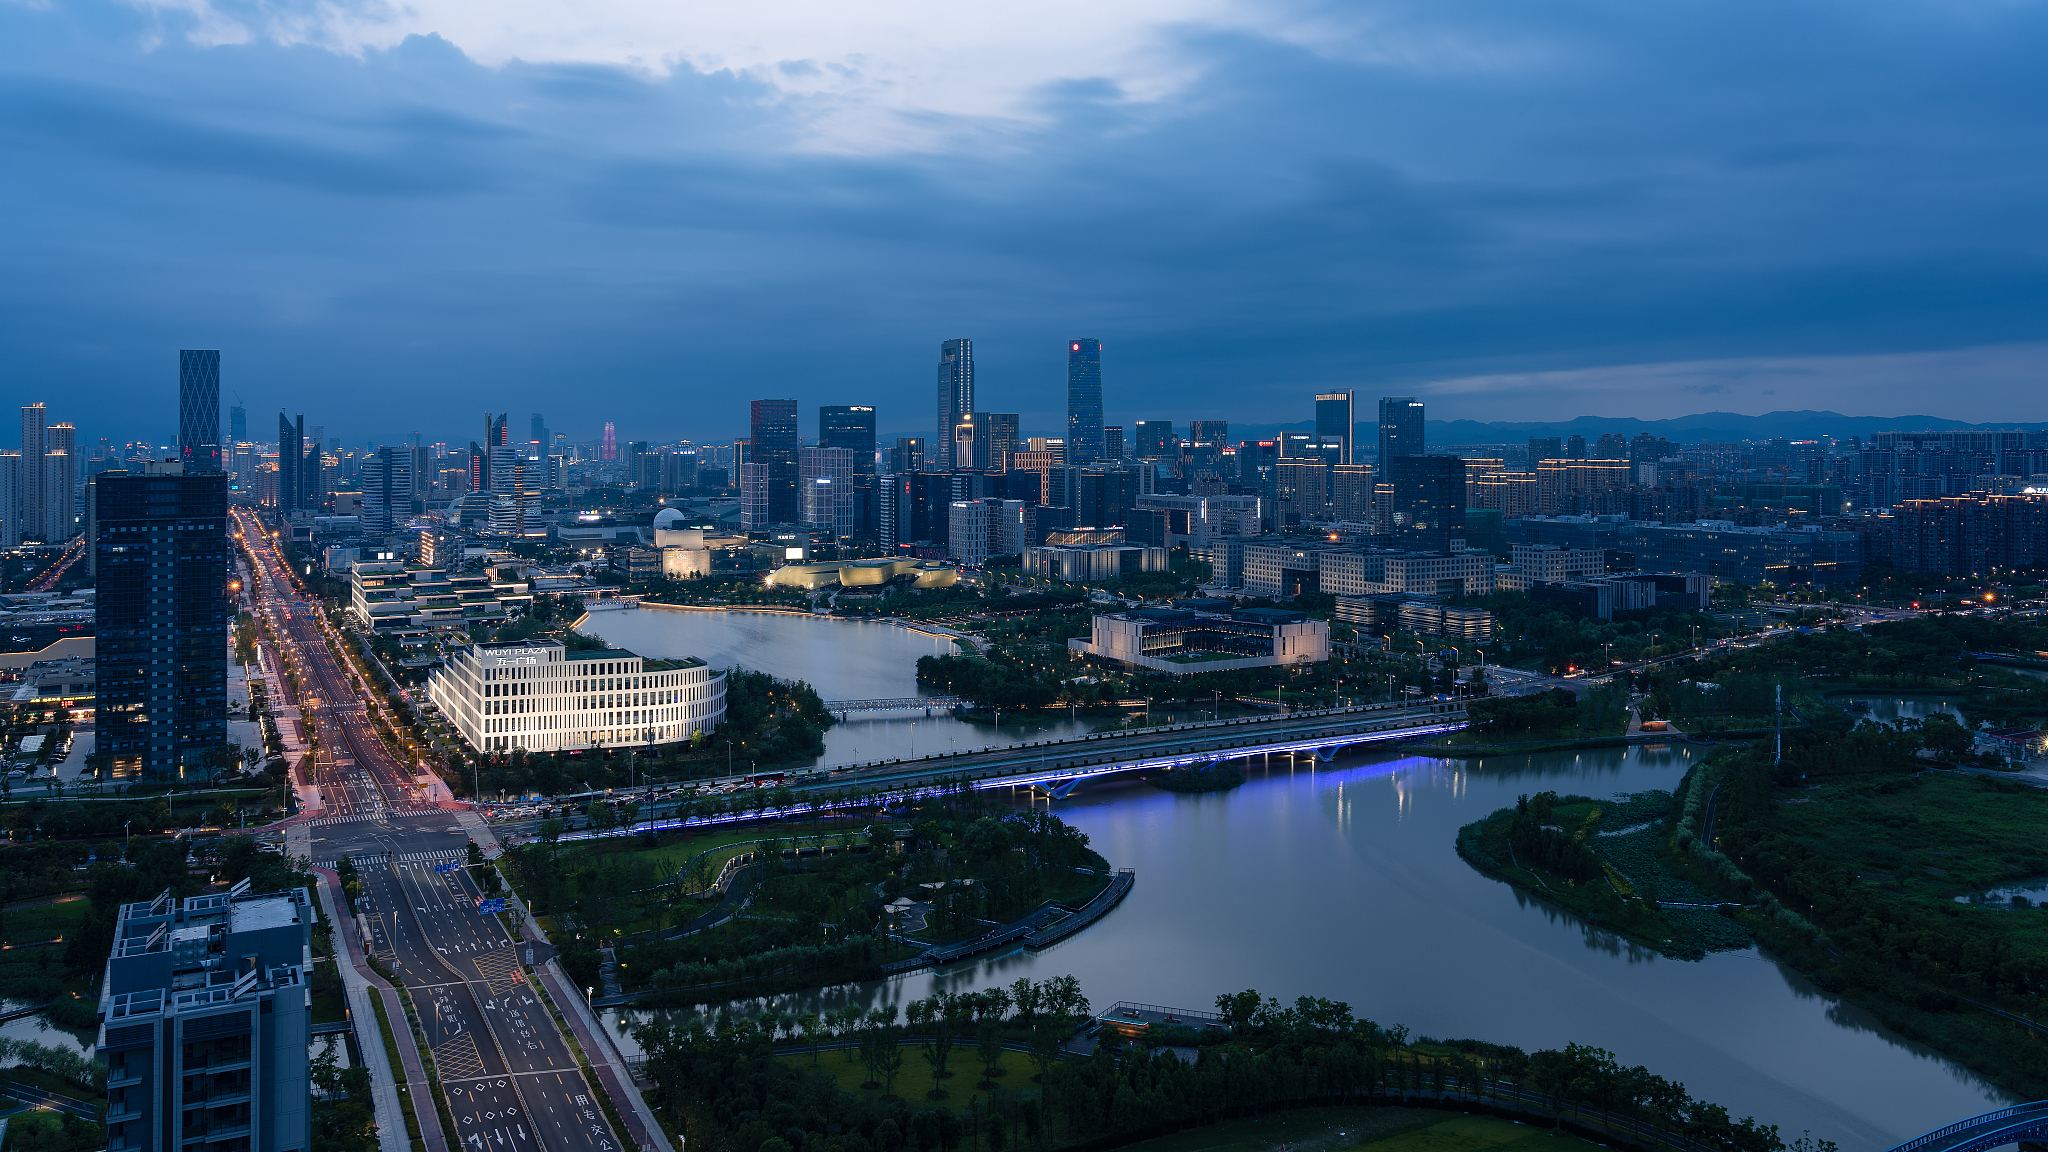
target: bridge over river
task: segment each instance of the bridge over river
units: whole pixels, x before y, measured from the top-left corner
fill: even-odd
[[[2037,1152],[2040,1142],[2048,1139],[2048,1101],[2037,1101],[2001,1109],[1952,1124],[1897,1146],[1890,1152],[1980,1152],[2006,1145],[2019,1144],[2023,1152]]]
[[[1324,760],[1351,746],[1418,739],[1463,728],[1467,723],[1463,703],[1452,701],[1421,704],[1402,703],[1131,729],[968,752],[935,754],[916,760],[894,760],[807,770],[790,782],[799,790],[839,789],[854,785],[871,788],[911,788],[942,780],[970,780],[976,788],[1035,786],[1062,798],[1084,780],[1109,774],[1209,766],[1233,759],[1277,755],[1312,755]]]

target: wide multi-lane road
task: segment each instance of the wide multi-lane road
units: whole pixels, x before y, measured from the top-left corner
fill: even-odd
[[[344,644],[298,589],[269,534],[254,515],[242,510],[235,519],[251,570],[251,609],[271,622],[279,657],[289,660],[302,679],[296,702],[319,737],[317,755],[306,757],[299,782],[315,786],[321,807],[313,816],[317,858],[355,857],[367,891],[357,910],[372,935],[371,950],[412,992],[456,1130],[450,1137],[470,1152],[620,1152],[621,1138],[611,1130],[570,1046],[521,967],[526,944],[509,935],[496,915],[478,913],[479,894],[460,870],[442,873],[435,866],[459,860],[468,842],[455,814],[413,799],[413,773],[374,729],[359,677],[327,644]]]

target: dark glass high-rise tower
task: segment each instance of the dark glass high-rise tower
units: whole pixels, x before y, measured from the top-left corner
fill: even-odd
[[[230,408],[230,443],[244,442],[248,440],[247,432],[246,411],[244,406],[237,404]]]
[[[277,469],[277,509],[282,515],[305,507],[304,477],[303,414],[295,422],[280,411],[279,418]]]
[[[1078,338],[1069,341],[1067,398],[1068,424],[1066,463],[1071,466],[1087,466],[1101,458],[1104,450],[1103,431],[1103,408],[1100,341],[1092,338]]]
[[[751,444],[746,461],[764,466],[766,487],[765,502],[768,523],[792,523],[798,521],[798,405],[795,399],[753,401],[751,408]]]
[[[220,354],[218,350],[181,350],[179,378],[179,444],[180,458],[187,475],[222,473],[219,390],[220,378]]]
[[[855,477],[874,477],[876,469],[876,409],[872,406],[831,405],[820,407],[818,419],[818,447],[844,448],[853,452],[853,473]]]
[[[92,495],[97,596],[98,751],[110,756],[115,776],[204,779],[217,770],[208,756],[226,743],[226,658],[229,605],[224,588],[230,564],[224,473],[185,474],[179,462],[150,463],[144,473],[107,472],[94,477]]]
[[[1315,399],[1316,419],[1316,432],[1318,440],[1326,442],[1338,437],[1342,439],[1342,458],[1333,463],[1350,464],[1354,462],[1355,417],[1354,412],[1354,394],[1349,391],[1318,394]]]
[[[1379,455],[1376,464],[1382,475],[1386,475],[1393,459],[1402,456],[1422,456],[1425,451],[1424,422],[1424,404],[1413,397],[1384,397],[1380,400],[1379,417]]]
[[[1464,460],[1453,456],[1404,455],[1395,457],[1382,474],[1390,485],[1391,532],[1398,547],[1441,553],[1461,546],[1464,535],[1465,491]]]
[[[956,461],[953,444],[956,427],[974,411],[974,370],[972,341],[966,337],[943,341],[937,372],[937,426],[936,430],[937,464],[939,471],[950,471],[958,467],[970,467],[969,463]]]

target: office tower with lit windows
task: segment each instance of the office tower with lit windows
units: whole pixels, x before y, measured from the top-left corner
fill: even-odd
[[[747,460],[763,467],[760,513],[766,516],[766,523],[794,523],[798,517],[798,456],[799,438],[797,401],[793,399],[753,400],[751,408],[751,443]]]
[[[1195,443],[1213,445],[1220,448],[1228,442],[1228,421],[1197,420],[1190,422],[1189,439]]]
[[[926,459],[926,440],[922,437],[899,437],[890,451],[889,471],[895,475],[904,475],[924,471]]]
[[[222,472],[187,475],[179,461],[149,462],[142,473],[104,472],[92,479],[98,675],[98,752],[108,754],[116,778],[205,779],[222,767],[209,759],[226,743],[226,659],[229,606],[225,587],[231,563],[226,508],[226,477]]]
[[[1106,452],[1104,442],[1101,342],[1091,337],[1069,340],[1067,394],[1068,428],[1066,439],[1067,463],[1076,466],[1087,466],[1106,456],[1113,459],[1122,452],[1113,455]]]
[[[1391,460],[1401,456],[1421,456],[1425,452],[1424,407],[1423,402],[1411,397],[1384,397],[1380,399],[1378,437],[1378,467],[1385,476]]]
[[[971,465],[955,460],[954,438],[956,428],[974,412],[975,388],[972,341],[966,337],[942,341],[940,359],[937,369],[937,403],[936,407],[937,465],[942,472]]]
[[[619,459],[615,425],[613,421],[605,421],[603,427],[600,454],[600,462],[615,462]]]
[[[369,532],[389,532],[410,519],[415,492],[414,465],[414,450],[406,447],[382,446],[363,461],[360,477],[362,499],[360,511],[361,528]]]
[[[1009,458],[1017,451],[1020,416],[1015,413],[995,413],[977,412],[972,415],[973,431],[973,455],[971,463],[961,462],[958,467],[989,471],[1005,471],[1009,466]]]
[[[802,523],[832,533],[836,540],[845,540],[855,535],[857,503],[855,494],[854,455],[849,449],[834,447],[805,447],[800,450],[799,475],[800,514]]]
[[[1124,429],[1120,426],[1109,426],[1102,429],[1100,440],[1101,450],[1096,462],[1107,464],[1123,461],[1125,454]]]
[[[1465,500],[1464,460],[1451,456],[1400,455],[1393,458],[1383,471],[1389,488],[1390,531],[1397,546],[1415,551],[1442,552],[1463,549]]]
[[[852,453],[853,476],[872,478],[876,471],[876,409],[870,405],[828,405],[819,407],[818,424],[818,446],[822,448],[843,448]]]
[[[220,434],[220,354],[218,350],[187,350],[179,352],[179,454],[187,475],[222,472]]]
[[[1178,441],[1174,434],[1173,423],[1169,420],[1137,421],[1133,429],[1133,454],[1140,459],[1158,459],[1178,454]]]
[[[545,454],[549,448],[550,438],[542,413],[535,412],[530,414],[530,441],[536,445],[536,451]]]
[[[1355,396],[1351,391],[1319,393],[1315,399],[1316,425],[1317,438],[1325,442],[1340,437],[1342,442],[1341,458],[1333,464],[1354,464],[1355,408]]]

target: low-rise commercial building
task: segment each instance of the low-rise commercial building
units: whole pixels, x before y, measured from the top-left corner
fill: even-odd
[[[1301,613],[1275,609],[1248,609],[1225,613],[1193,612],[1175,609],[1137,609],[1125,612],[1094,616],[1089,639],[1069,639],[1070,651],[1178,676],[1205,672],[1325,662],[1329,659],[1329,624]]]
[[[304,1152],[311,1148],[310,1015],[311,927],[317,915],[306,889],[251,895],[246,879],[229,893],[176,899],[167,890],[153,901],[122,905],[117,914],[113,950],[103,975],[96,1057],[107,1065],[106,1146],[124,1152]]]
[[[1445,606],[1436,596],[1411,593],[1395,593],[1360,597],[1338,597],[1334,618],[1370,629],[1389,632],[1398,629],[1422,635],[1441,635],[1462,641],[1486,641],[1492,638],[1494,619],[1490,612],[1479,608]]]
[[[619,649],[570,652],[558,641],[533,640],[472,645],[457,651],[429,676],[429,697],[468,743],[478,750],[496,752],[519,750],[544,752],[671,743],[713,731],[724,722],[726,675],[697,660],[653,660]]]
[[[1339,549],[1320,552],[1318,590],[1328,594],[1352,597],[1386,593],[1426,593],[1434,595],[1485,595],[1494,591],[1494,558],[1483,552],[1396,552],[1368,549]]]
[[[91,656],[70,655],[52,659],[34,661],[24,670],[22,680],[12,695],[13,702],[47,707],[90,707],[96,694],[96,662]]]
[[[351,612],[363,627],[374,630],[408,627],[464,628],[477,621],[497,623],[525,614],[531,603],[531,590],[525,582],[503,578],[510,570],[500,569],[477,573],[452,572],[394,561],[357,561],[350,570]]]

